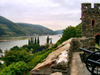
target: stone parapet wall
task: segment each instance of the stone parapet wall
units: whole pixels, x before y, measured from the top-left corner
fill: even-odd
[[[55,74],[56,75],[57,72],[57,75],[59,71],[60,73],[60,75],[70,75],[70,73],[71,69],[70,71],[71,66],[72,56],[73,52],[80,52],[79,48],[86,48],[86,49],[90,47],[95,45],[95,38],[93,37],[88,38],[82,37],[84,38],[72,38],[64,42],[56,48],[56,50],[49,54],[45,60],[41,63],[38,64],[35,68],[30,71],[30,75],[37,75],[35,74],[42,75],[51,75]],[[66,51],[66,57],[61,56],[62,52],[63,52]],[[57,62],[61,59],[64,58],[66,58],[64,59],[68,62],[62,61],[59,63]]]
[[[71,42],[71,48],[72,52],[80,52],[79,48],[85,48],[86,49],[92,46],[95,46],[95,38],[94,37],[90,37],[88,38],[84,37],[82,38],[73,38]]]

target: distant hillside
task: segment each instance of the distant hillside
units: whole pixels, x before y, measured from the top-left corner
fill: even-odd
[[[0,35],[24,35],[24,33],[20,30],[20,26],[16,24],[5,18],[1,16],[0,17]]]
[[[45,34],[54,34],[54,31],[40,25],[31,24],[25,23],[15,23],[19,25],[23,28],[23,32],[24,32],[28,34],[32,34],[30,35],[35,34],[40,34],[38,35]]]
[[[36,25],[24,23],[15,23],[1,16],[0,17],[0,36],[18,36],[22,35],[20,36],[25,35],[32,35],[36,34],[43,35],[49,34],[53,34],[55,33],[51,30],[47,28],[40,25]]]
[[[62,34],[63,30],[57,30],[53,32],[57,33],[55,34]]]

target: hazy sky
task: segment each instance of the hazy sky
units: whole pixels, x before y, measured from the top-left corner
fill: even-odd
[[[0,15],[14,22],[21,22],[35,24],[39,24],[49,28],[53,30],[65,29],[66,27],[70,25],[75,26],[77,25],[82,21],[80,20],[81,16],[81,3],[88,3],[86,2],[92,3],[92,7],[93,7],[93,3],[100,3],[100,0],[0,0]]]

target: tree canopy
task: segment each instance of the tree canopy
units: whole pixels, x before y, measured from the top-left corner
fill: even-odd
[[[32,59],[30,54],[28,52],[24,51],[15,51],[9,50],[11,51],[7,51],[6,50],[5,55],[3,58],[4,62],[5,60],[6,65],[10,65],[11,63],[21,61],[25,61],[27,63]]]
[[[64,28],[62,37],[58,42],[62,43],[63,42],[73,37],[81,37],[82,30],[81,29],[82,23],[81,23],[75,27],[71,26],[68,26],[65,30]]]
[[[23,61],[21,61],[17,62],[15,64],[15,62],[8,66],[9,67],[6,66],[0,73],[0,75],[23,75],[23,73],[26,73],[28,69],[28,65]]]

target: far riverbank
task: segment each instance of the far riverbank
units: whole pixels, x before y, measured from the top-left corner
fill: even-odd
[[[4,39],[0,40],[1,41],[13,41],[22,40],[31,39],[29,38],[25,38],[21,39]]]
[[[30,36],[20,36],[16,37],[12,36],[14,37],[0,37],[0,41],[12,41],[21,40],[30,39]]]
[[[28,44],[28,40],[29,38],[35,38],[35,37],[38,37],[38,36],[24,36],[24,37],[22,36],[21,37],[4,37],[3,39],[6,39],[6,40],[2,40],[2,41],[0,41],[0,48],[1,50],[5,51],[5,50],[8,50],[14,46],[22,47],[21,46],[26,45]],[[52,38],[52,43],[55,44],[63,36],[59,34],[59,35],[49,35],[49,38]],[[46,40],[48,35],[44,35],[44,36],[39,36],[39,40],[40,40],[40,45],[43,45],[46,44]],[[10,38],[12,38],[10,39]],[[14,39],[12,40],[12,39]],[[24,38],[24,39],[23,38]],[[19,39],[20,39],[20,40]],[[23,40],[22,39],[23,39]]]

